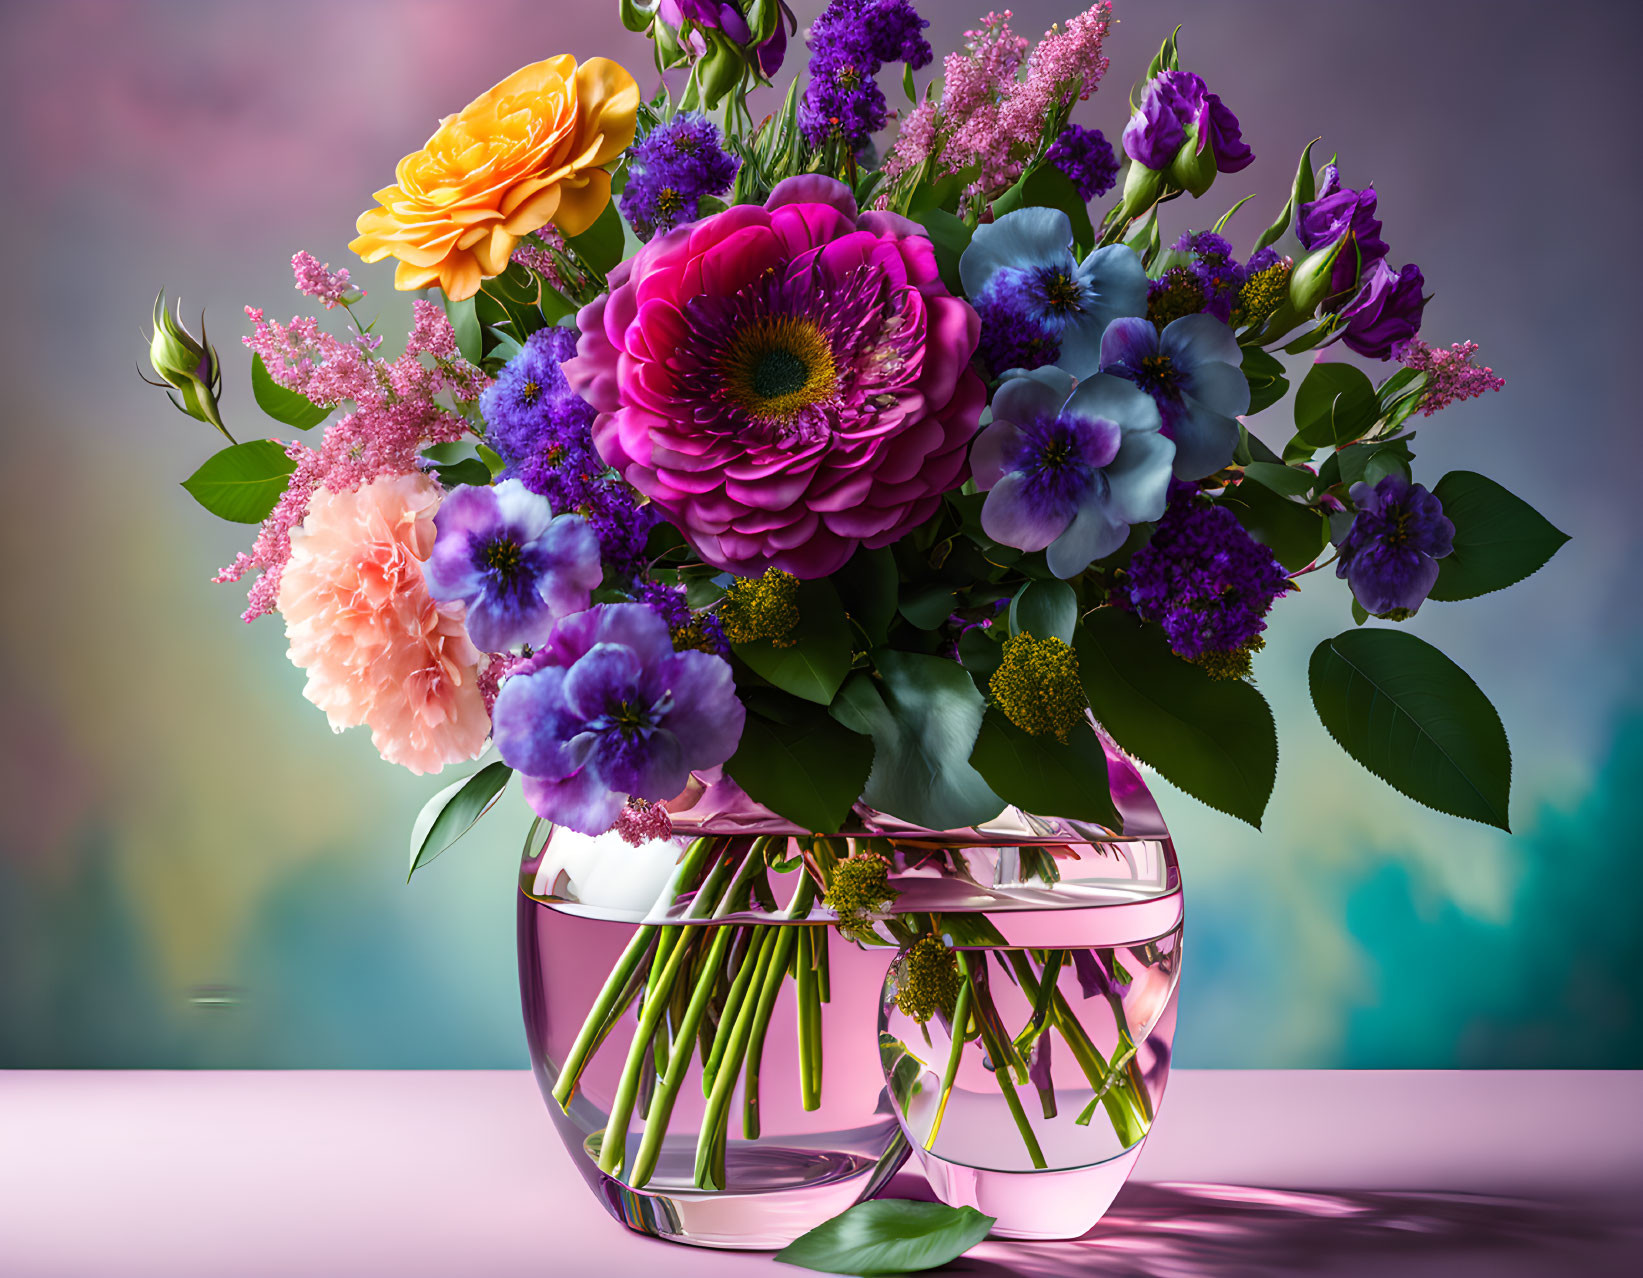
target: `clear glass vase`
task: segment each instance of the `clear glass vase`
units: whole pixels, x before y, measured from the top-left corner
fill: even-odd
[[[914,1149],[941,1198],[982,1207],[1009,1236],[1070,1237],[1073,1218],[1095,1220],[1129,1172],[1145,1129],[1120,1147],[1116,1127],[1065,1121],[1071,1135],[1050,1137],[1056,1160],[1037,1172],[991,1135],[1002,1099],[975,1046],[965,1049],[934,1142],[927,1099],[939,1091],[946,1039],[940,1016],[919,1025],[895,1007],[897,957],[938,925],[956,933],[967,963],[987,964],[992,1001],[1014,1029],[1024,1013],[1005,969],[1041,972],[1045,946],[1075,947],[1133,978],[1116,1000],[1086,998],[1078,979],[1091,960],[1067,958],[1057,987],[1108,1067],[1136,1076],[1152,1113],[1162,1092],[1179,956],[1180,894],[1172,848],[1139,774],[1108,742],[1109,773],[1124,832],[1008,810],[982,827],[934,833],[858,806],[851,832],[825,837],[796,829],[725,782],[698,784],[671,804],[674,836],[632,847],[613,834],[591,838],[560,830],[527,847],[520,880],[519,947],[522,1002],[533,1067],[559,1134],[591,1189],[616,1219],[640,1233],[707,1247],[775,1249],[880,1189]],[[842,931],[822,899],[831,867],[862,850],[886,858],[891,900]],[[1121,1007],[1139,1044],[1129,1056],[1110,1031]],[[1057,1105],[1086,1104],[1055,1062]],[[1010,1180],[1043,1188],[1011,1196]],[[1051,1212],[1046,1202],[1083,1199]]]

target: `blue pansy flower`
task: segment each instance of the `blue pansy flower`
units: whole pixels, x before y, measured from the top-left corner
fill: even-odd
[[[557,619],[588,608],[591,592],[602,580],[599,542],[586,520],[576,515],[554,516],[549,502],[512,478],[493,487],[461,485],[449,492],[435,517],[436,540],[424,572],[430,595],[439,602],[464,602],[467,629],[475,645],[486,652],[501,652],[523,644],[541,645]]]
[[[998,375],[1011,368],[1057,364],[1077,377],[1097,372],[1102,332],[1115,317],[1146,315],[1148,281],[1140,259],[1128,246],[1114,245],[1097,249],[1080,261],[1073,255],[1071,222],[1063,211],[1046,207],[1019,208],[977,229],[959,264],[964,291],[982,318],[980,349]]]
[[[1147,394],[1123,379],[1098,374],[1078,382],[1062,367],[1051,366],[1010,375],[993,396],[993,422],[978,436],[971,453],[971,468],[978,488],[988,493],[981,512],[982,529],[995,541],[1027,551],[1045,550],[1048,566],[1057,577],[1068,578],[1123,546],[1132,525],[1160,518],[1165,509],[1175,445],[1161,434],[1159,410]]]
[[[1200,479],[1230,464],[1240,438],[1237,416],[1249,410],[1250,389],[1241,368],[1242,352],[1229,326],[1208,314],[1198,313],[1177,318],[1160,332],[1149,320],[1118,318],[1106,329],[1101,342],[1100,371],[1130,381],[1150,394],[1162,415],[1163,433],[1175,441],[1174,474],[1184,480]]]

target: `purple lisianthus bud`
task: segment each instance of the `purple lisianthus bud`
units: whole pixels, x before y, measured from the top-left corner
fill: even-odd
[[[1383,360],[1391,358],[1393,349],[1410,340],[1418,333],[1427,299],[1422,294],[1425,279],[1417,265],[1409,264],[1395,272],[1382,260],[1374,263],[1365,273],[1359,291],[1341,313],[1346,325],[1341,336],[1348,347],[1362,356]]]
[[[1238,119],[1196,73],[1164,70],[1146,86],[1140,107],[1125,128],[1122,141],[1126,154],[1139,165],[1152,170],[1167,170],[1190,144],[1193,157],[1201,157],[1207,146],[1214,161],[1212,172],[1236,173],[1254,161],[1252,151],[1242,140]]]
[[[1400,620],[1416,612],[1438,579],[1438,560],[1452,553],[1454,525],[1444,514],[1438,497],[1394,471],[1372,486],[1364,481],[1353,486],[1349,494],[1357,510],[1347,534],[1340,544],[1336,575],[1347,580],[1358,603],[1371,614]]]
[[[1305,249],[1317,250],[1331,246],[1345,236],[1351,236],[1351,242],[1343,245],[1333,264],[1329,296],[1339,296],[1350,292],[1372,264],[1384,258],[1389,250],[1381,235],[1382,223],[1375,217],[1377,194],[1372,185],[1359,190],[1342,186],[1338,167],[1332,164],[1325,167],[1315,200],[1299,205],[1295,225],[1296,233]]]

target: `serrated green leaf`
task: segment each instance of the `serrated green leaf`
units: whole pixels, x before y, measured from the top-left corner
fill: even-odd
[[[1008,803],[1035,815],[1097,822],[1115,832],[1121,831],[1121,819],[1111,798],[1106,756],[1096,733],[1083,722],[1073,729],[1066,744],[1053,737],[1027,734],[992,705],[986,711],[970,761],[991,788]]]
[[[412,827],[408,878],[443,853],[467,832],[497,799],[512,774],[512,769],[499,760],[444,788],[425,804]]]
[[[253,440],[229,446],[214,454],[182,485],[205,509],[223,519],[238,523],[257,524],[267,517],[285,490],[296,465],[278,442],[270,440]]]
[[[252,384],[254,399],[262,410],[275,420],[297,429],[306,430],[322,422],[329,416],[331,409],[323,405],[316,404],[300,393],[279,385],[271,377],[260,354],[255,354],[252,365]]]
[[[969,762],[986,706],[967,670],[945,657],[880,649],[873,654],[878,677],[859,671],[845,682],[829,712],[848,728],[874,738],[874,763],[863,792],[865,801],[879,810],[933,830],[960,829],[986,821],[999,814],[1005,805]]]
[[[1258,827],[1276,778],[1277,736],[1270,709],[1257,689],[1238,679],[1215,680],[1198,667],[1173,655],[1161,630],[1108,606],[1088,616],[1075,641],[1080,674],[1096,717],[1119,744],[1200,801]]]
[[[1510,586],[1539,570],[1569,538],[1527,503],[1496,482],[1472,471],[1453,471],[1441,478],[1433,491],[1455,528],[1452,553],[1439,561],[1439,575],[1429,597],[1441,601],[1456,601],[1477,597]]]
[[[1036,639],[1058,638],[1065,642],[1071,642],[1078,615],[1077,598],[1071,586],[1060,580],[1028,581],[1012,598],[1008,614],[1009,626],[1012,634],[1029,633]]]
[[[1405,631],[1373,628],[1345,632],[1321,643],[1312,655],[1308,673],[1313,702],[1326,729],[1345,750],[1364,767],[1416,801],[1443,812],[1509,831],[1510,748],[1497,712],[1472,679],[1441,651]]]
[[[919,1271],[947,1264],[985,1238],[995,1219],[968,1207],[952,1207],[939,1203],[892,1199],[877,1199],[858,1204],[806,1233],[774,1256],[779,1262],[828,1273],[874,1275]]]
[[[873,743],[848,729],[818,708],[807,706],[804,713],[791,722],[776,722],[755,714],[748,715],[736,754],[725,765],[730,776],[755,800],[810,832],[832,835],[847,828],[851,810],[866,783],[873,756]]]
[[[836,590],[827,579],[818,579],[801,583],[797,597],[800,619],[782,647],[767,639],[731,645],[735,655],[771,684],[803,699],[825,706],[833,699],[850,668],[852,652],[850,628]]]

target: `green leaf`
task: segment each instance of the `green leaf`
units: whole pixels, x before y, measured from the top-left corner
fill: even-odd
[[[1353,365],[1341,363],[1316,363],[1301,384],[1295,400],[1295,420],[1298,438],[1313,447],[1341,446],[1361,437],[1377,421],[1379,405],[1373,385],[1365,374]]]
[[[567,238],[567,242],[583,262],[606,275],[621,261],[624,239],[623,226],[616,200],[612,198],[595,222],[579,235]]]
[[[888,547],[876,549],[860,548],[832,578],[846,611],[874,645],[883,643],[897,611],[898,573],[893,552]]]
[[[1306,497],[1318,483],[1318,477],[1312,473],[1285,465],[1261,462],[1254,462],[1244,465],[1244,476],[1285,497]]]
[[[1251,255],[1278,240],[1288,228],[1292,215],[1298,212],[1300,204],[1310,202],[1314,197],[1314,180],[1310,157],[1312,148],[1319,139],[1314,138],[1304,149],[1299,162],[1290,197],[1277,218],[1266,229],[1256,241]]]
[[[1200,668],[1173,655],[1161,630],[1107,606],[1087,618],[1075,641],[1081,676],[1094,713],[1117,743],[1191,795],[1258,828],[1276,776],[1277,738],[1271,711],[1257,689],[1238,679],[1213,679]]]
[[[445,310],[454,330],[459,351],[465,360],[477,366],[483,357],[483,326],[478,313],[477,300],[480,293],[458,301],[445,298]]]
[[[1095,244],[1095,235],[1086,204],[1070,179],[1053,165],[1044,162],[1030,170],[992,204],[995,219],[1010,211],[1027,206],[1044,206],[1058,209],[1067,215],[1071,224],[1074,243],[1087,250]]]
[[[227,447],[214,454],[182,485],[205,509],[223,519],[238,523],[257,524],[267,517],[285,490],[296,465],[278,442],[270,440],[252,440]]]
[[[1004,804],[969,762],[986,706],[968,671],[945,657],[881,649],[873,653],[878,677],[859,671],[844,683],[830,713],[848,728],[872,737],[876,754],[862,797],[874,808],[933,830],[960,829],[990,820],[1002,811]]]
[[[1472,679],[1441,651],[1405,631],[1373,628],[1345,632],[1321,643],[1312,655],[1308,674],[1313,701],[1323,725],[1343,748],[1364,767],[1416,801],[1443,812],[1508,830],[1511,751],[1497,712]]]
[[[1028,581],[1011,600],[1008,617],[1011,634],[1028,633],[1038,639],[1057,638],[1070,643],[1077,620],[1078,611],[1076,594],[1070,585],[1060,580]]]
[[[1351,445],[1340,449],[1327,460],[1320,472],[1320,478],[1326,480],[1325,487],[1340,484],[1349,489],[1358,482],[1375,483],[1392,469],[1401,470],[1407,477],[1414,454],[1410,446],[1411,435],[1397,440]]]
[[[408,877],[438,857],[464,835],[493,804],[512,775],[512,769],[499,760],[444,788],[425,804],[414,823],[410,840],[410,861]]]
[[[959,274],[959,262],[973,235],[973,230],[965,221],[949,211],[938,207],[919,212],[914,218],[929,234],[943,281],[954,295],[962,296],[962,286]]]
[[[1504,588],[1537,572],[1569,538],[1527,503],[1496,482],[1471,471],[1453,471],[1442,477],[1433,491],[1455,528],[1452,553],[1439,561],[1439,576],[1429,598],[1443,602],[1469,599]]]
[[[966,669],[977,675],[991,675],[1002,662],[1002,644],[992,636],[1000,630],[997,626],[983,627],[978,625],[965,630],[961,635],[957,644],[959,659]]]
[[[858,1204],[806,1233],[775,1255],[776,1261],[823,1272],[867,1275],[901,1273],[936,1268],[953,1260],[985,1238],[995,1219],[969,1207],[952,1207],[939,1203],[892,1199],[877,1199]]]
[[[954,587],[937,584],[915,587],[901,597],[899,607],[902,616],[918,628],[925,630],[934,630],[943,624],[953,612],[955,600]]]
[[[1286,366],[1274,356],[1258,346],[1245,347],[1242,363],[1242,370],[1249,385],[1251,397],[1246,416],[1255,414],[1277,402],[1286,394],[1289,386]]]
[[[850,668],[852,652],[851,631],[836,590],[827,579],[802,582],[796,597],[801,618],[787,638],[793,642],[777,647],[770,639],[731,645],[735,655],[771,684],[802,699],[824,705],[833,699]]]
[[[324,421],[329,415],[332,409],[315,403],[302,394],[279,385],[271,377],[260,354],[253,357],[252,372],[252,389],[257,404],[273,419],[296,429],[307,430]]]
[[[476,456],[461,459],[436,467],[441,484],[448,488],[460,485],[487,486],[491,483],[492,474],[488,466]]]
[[[1293,573],[1314,561],[1327,543],[1327,524],[1322,513],[1317,508],[1293,502],[1262,483],[1236,485],[1216,501],[1231,510],[1255,540],[1269,547],[1282,565]]]
[[[808,831],[831,835],[847,828],[851,810],[866,783],[873,755],[872,745],[816,707],[809,707],[792,722],[774,722],[756,714],[748,715],[738,750],[725,766],[731,777],[755,800]]]
[[[1095,732],[1084,723],[1073,729],[1065,745],[1053,736],[1036,736],[1023,731],[997,708],[988,707],[970,761],[992,789],[1008,803],[1035,815],[1097,822],[1111,830],[1120,831],[1123,824],[1110,795],[1106,755]]]

